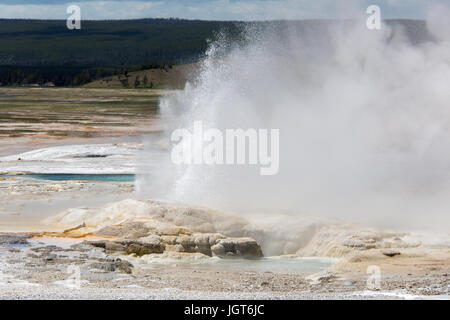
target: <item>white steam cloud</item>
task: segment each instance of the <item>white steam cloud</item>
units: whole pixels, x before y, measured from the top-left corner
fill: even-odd
[[[191,128],[198,119],[211,128],[251,128],[280,129],[280,170],[277,176],[260,176],[256,166],[208,166],[204,165],[178,166],[172,165],[168,154],[155,165],[155,174],[150,178],[143,176],[137,180],[140,196],[206,206],[238,212],[285,212],[342,218],[363,222],[407,226],[449,226],[450,190],[450,30],[447,11],[439,9],[430,11],[428,29],[434,40],[412,44],[399,25],[384,25],[380,31],[367,31],[365,21],[341,22],[275,23],[249,27],[244,40],[236,43],[223,36],[212,43],[197,80],[178,94],[165,98],[161,104],[161,113],[166,122],[166,140],[175,128]]]

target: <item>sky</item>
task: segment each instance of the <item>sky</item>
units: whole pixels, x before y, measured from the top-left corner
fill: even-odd
[[[84,0],[72,2],[65,0],[0,0],[0,18],[60,19],[65,19],[70,15],[65,12],[70,4],[77,4],[81,9],[82,19],[96,20],[109,19],[162,18],[173,17],[191,19],[214,20],[258,20],[291,19],[345,18],[366,14],[365,9],[370,5],[378,5],[381,9],[382,18],[405,18],[424,19],[430,6],[434,4],[445,4],[449,0],[108,0],[104,1],[92,0]]]

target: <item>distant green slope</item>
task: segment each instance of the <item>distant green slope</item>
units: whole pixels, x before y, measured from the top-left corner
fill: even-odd
[[[107,21],[82,21],[81,30],[67,30],[66,20],[10,20],[0,19],[0,86],[46,85],[67,86],[81,86],[96,80],[92,85],[102,87],[151,87],[153,82],[154,87],[182,86],[187,73],[182,70],[191,68],[175,68],[168,71],[167,66],[191,64],[198,61],[205,53],[209,39],[214,39],[217,32],[224,32],[236,39],[241,39],[242,26],[248,23],[233,22],[168,19],[115,20]],[[259,27],[268,28],[279,33],[281,40],[286,32],[297,32],[304,35],[312,45],[318,41],[331,42],[330,28],[337,21],[327,20],[312,20],[308,21],[286,21],[252,22]],[[412,43],[420,43],[431,39],[424,21],[410,20],[393,20],[386,22],[390,25],[400,25]],[[140,70],[153,69],[144,75]],[[130,75],[133,71],[138,73]]]
[[[82,21],[81,30],[67,30],[66,21],[46,20],[4,20],[0,21],[0,65],[15,65],[26,66],[49,65],[62,65],[67,64],[85,66],[123,66],[136,65],[151,62],[160,62],[184,63],[196,61],[207,47],[207,39],[213,37],[214,32],[224,29],[235,28],[233,22],[196,21],[169,19],[152,19],[115,21]]]
[[[87,88],[136,88],[167,89],[183,89],[187,81],[195,79],[200,64],[186,64],[184,65],[177,65],[165,68],[156,68],[130,72],[125,75],[125,74],[103,77],[83,86]]]

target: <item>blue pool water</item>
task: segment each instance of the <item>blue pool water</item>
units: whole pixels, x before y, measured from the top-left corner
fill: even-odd
[[[215,265],[231,269],[236,269],[248,271],[267,272],[280,273],[317,272],[325,270],[337,262],[337,259],[325,258],[295,258],[273,257],[265,257],[267,258],[255,259],[221,259],[216,261]]]
[[[326,270],[334,264],[338,262],[338,259],[326,258],[290,257],[292,258],[282,257],[266,257],[259,259],[253,259],[231,258],[227,259],[213,258],[201,259],[195,262],[189,261],[183,261],[178,259],[170,260],[162,260],[156,259],[150,262],[146,267],[151,268],[166,267],[167,263],[174,263],[197,270],[204,269],[215,269],[219,268],[225,270],[233,271],[234,270],[254,272],[288,273],[314,273]]]
[[[73,180],[82,181],[93,181],[116,182],[134,182],[136,176],[132,174],[31,174],[29,175],[21,176],[24,177],[31,178],[40,180],[59,181],[75,181]],[[6,178],[10,178],[15,176],[6,176],[4,175],[0,177]]]

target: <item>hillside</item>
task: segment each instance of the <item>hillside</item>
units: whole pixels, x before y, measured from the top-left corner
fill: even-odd
[[[195,72],[198,67],[198,64],[186,64],[184,65],[176,65],[162,69],[158,68],[132,72],[125,74],[101,78],[85,85],[83,87],[92,88],[142,88],[165,89],[183,89],[187,80],[193,79]]]
[[[233,22],[198,21],[170,19],[121,20],[107,21],[83,21],[81,30],[67,30],[65,20],[8,20],[0,19],[0,65],[40,66],[44,65],[99,66],[125,66],[136,65],[151,62],[163,62],[182,63],[196,61],[206,48],[208,39],[213,37],[214,33],[224,28],[233,28]]]
[[[224,33],[236,40],[241,39],[242,32],[249,23],[236,22],[169,19],[116,20],[106,21],[83,21],[81,30],[67,30],[65,20],[10,20],[0,19],[0,86],[43,86],[48,84],[58,86],[79,86],[86,85],[100,87],[183,87],[186,71],[192,68],[183,65],[198,62],[204,55],[210,39],[214,39],[218,33]],[[313,28],[317,36],[309,41],[313,42],[331,40],[330,27],[336,21],[326,20],[311,20],[309,21],[286,21],[252,22],[253,26],[259,28],[270,28],[281,35],[287,32],[310,33]],[[431,40],[424,21],[410,20],[389,20],[388,25],[400,25],[412,43],[419,43]],[[153,65],[149,71],[142,72],[146,65]],[[171,67],[178,65],[182,67]]]
[[[167,70],[167,66],[197,62],[204,54],[209,39],[213,39],[218,32],[224,32],[235,35],[239,29],[236,23],[230,22],[164,19],[121,20],[101,21],[83,21],[81,30],[67,30],[66,20],[10,20],[0,19],[0,86],[41,86],[49,84],[59,86],[81,86],[97,79],[112,79],[113,87],[118,76],[141,70],[143,65],[157,65],[151,73],[154,85],[159,86],[165,83],[174,83],[174,78],[179,76],[178,71]],[[96,85],[105,86],[101,83]]]
[[[0,66],[92,66],[102,67],[139,65],[150,62],[179,64],[195,62],[203,55],[207,45],[207,40],[214,38],[217,32],[224,31],[230,34],[238,35],[243,23],[235,22],[209,21],[169,19],[117,20],[107,21],[83,21],[81,30],[67,30],[65,20],[10,20],[0,19]],[[313,28],[324,31],[334,21],[318,20],[311,21],[283,21],[261,22],[253,23],[281,30],[294,29],[300,32]],[[426,26],[423,21],[407,20],[390,20],[387,24],[402,24],[413,40],[427,38]]]

